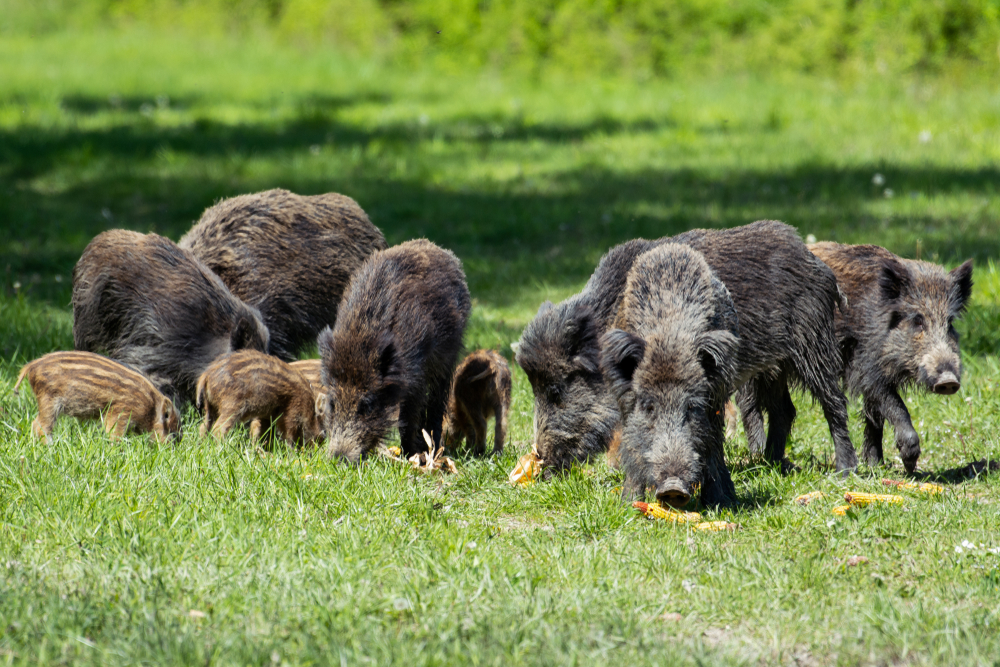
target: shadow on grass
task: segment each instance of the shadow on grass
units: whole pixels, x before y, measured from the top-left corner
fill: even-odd
[[[387,102],[387,95],[354,97],[318,96],[302,100],[298,117],[289,123],[227,124],[204,118],[177,127],[164,127],[140,113],[109,129],[23,127],[0,133],[0,219],[6,221],[4,238],[0,238],[0,280],[7,291],[18,280],[31,297],[63,306],[68,302],[72,267],[90,238],[109,228],[125,227],[179,238],[208,206],[223,197],[281,186],[306,195],[337,190],[355,197],[393,244],[421,235],[454,250],[464,261],[473,297],[500,308],[518,302],[527,290],[573,288],[585,282],[603,251],[627,238],[669,236],[696,227],[730,227],[766,217],[785,220],[821,238],[882,243],[902,254],[913,254],[910,239],[922,238],[925,252],[946,260],[1000,256],[1000,236],[993,233],[992,222],[923,217],[874,218],[867,207],[884,196],[871,182],[872,167],[843,168],[825,164],[806,164],[783,171],[674,169],[629,171],[584,164],[553,175],[543,191],[525,177],[464,191],[420,177],[394,177],[373,158],[335,178],[299,174],[274,177],[223,165],[218,176],[160,177],[141,174],[135,168],[165,151],[199,157],[264,157],[276,161],[269,173],[282,174],[281,163],[318,145],[378,147],[379,154],[428,161],[420,143],[435,137],[489,148],[518,140],[555,144],[578,141],[594,134],[648,133],[671,127],[670,119],[626,121],[602,117],[580,124],[528,124],[516,115],[471,115],[438,122],[405,122],[368,128],[339,121],[338,111],[353,104]],[[899,193],[992,195],[1000,182],[1000,168],[899,167],[880,165],[878,169]],[[84,115],[118,107],[130,111],[158,104],[156,99],[64,97],[64,105]],[[66,164],[98,172],[83,183],[43,192],[25,183]],[[197,99],[172,99],[162,104],[171,108],[195,108]]]

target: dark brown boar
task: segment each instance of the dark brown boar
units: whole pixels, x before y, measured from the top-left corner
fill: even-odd
[[[73,271],[73,330],[75,347],[79,350],[103,353],[143,372],[164,393],[177,404],[193,400],[197,378],[215,358],[231,351],[243,349],[267,350],[268,332],[256,310],[237,299],[213,273],[192,255],[164,237],[123,230],[112,230],[96,236],[87,247]]]
[[[885,420],[893,425],[897,447],[907,472],[914,472],[920,453],[920,442],[899,389],[915,385],[937,394],[952,395],[959,390],[962,370],[958,335],[952,324],[964,311],[972,290],[972,260],[949,272],[933,263],[903,259],[876,245],[848,245],[826,242],[810,245],[809,249],[832,269],[849,305],[836,317],[837,334],[844,360],[844,379],[849,392],[863,396],[865,425],[863,456],[869,464],[876,465],[883,461],[882,439]]]
[[[472,304],[459,258],[426,240],[414,240],[373,254],[354,275],[340,305],[336,324],[321,333],[318,340],[323,366],[323,382],[330,390],[326,421],[327,453],[356,463],[382,441],[393,422],[397,406],[401,448],[407,456],[427,450],[420,431],[425,428],[438,446],[450,382]]]
[[[245,350],[227,354],[213,362],[200,377],[197,385],[196,406],[205,416],[200,432],[203,437],[210,431],[214,437],[222,438],[237,424],[250,422],[250,441],[258,441],[266,422],[288,445],[307,444],[319,439],[321,435],[321,414],[326,404],[326,394],[315,395],[307,380],[281,359],[252,350]]]
[[[567,468],[575,461],[583,461],[607,451],[620,419],[616,400],[606,386],[600,367],[600,336],[610,328],[625,288],[629,271],[636,257],[654,246],[654,242],[639,239],[621,244],[606,253],[581,292],[556,305],[546,301],[524,330],[518,344],[515,359],[527,375],[534,393],[534,449],[547,473]]]
[[[834,441],[838,470],[856,468],[857,459],[847,431],[846,400],[837,383],[841,362],[833,328],[834,310],[841,298],[832,271],[807,250],[793,228],[776,221],[760,221],[729,230],[695,230],[655,241],[633,240],[609,250],[581,293],[556,306],[546,303],[522,334],[517,359],[531,382],[535,398],[535,447],[546,466],[562,467],[606,450],[619,420],[618,409],[595,360],[600,356],[600,339],[617,311],[630,267],[638,255],[663,243],[680,243],[698,250],[729,291],[739,317],[738,396],[751,449],[764,452],[770,461],[784,461],[785,444],[796,412],[788,390],[789,383],[802,383],[822,405]],[[769,415],[769,432],[765,434],[763,415]]]
[[[351,276],[371,253],[387,247],[384,236],[352,198],[332,193],[305,197],[280,188],[227,199],[206,210],[198,222],[180,241],[180,246],[189,250],[215,272],[236,296],[259,310],[270,333],[270,353],[290,362],[306,344],[314,342],[319,331],[336,320],[338,304]]]
[[[443,444],[449,449],[459,446],[463,440],[470,447],[474,455],[484,455],[487,441],[487,421],[491,416],[495,419],[493,455],[500,455],[504,447],[511,396],[512,379],[510,369],[505,359],[494,350],[477,350],[466,357],[456,368],[452,382],[442,432]]]
[[[639,256],[632,267],[613,328],[602,337],[601,368],[618,402],[623,426],[616,458],[625,474],[623,497],[629,501],[638,500],[650,489],[661,503],[677,507],[687,504],[700,486],[702,502],[709,505],[730,505],[736,501],[735,489],[723,454],[724,424],[722,413],[737,376],[738,317],[728,291],[697,251],[680,244],[663,244]]]
[[[151,432],[156,441],[163,442],[180,434],[180,418],[172,402],[165,396],[142,374],[103,356],[86,352],[54,352],[26,364],[21,370],[14,387],[15,393],[26,377],[36,397],[40,413],[31,426],[36,437],[49,439],[54,425],[59,416],[64,414],[80,419],[102,419],[106,430],[113,437],[119,437],[130,431],[141,433]]]

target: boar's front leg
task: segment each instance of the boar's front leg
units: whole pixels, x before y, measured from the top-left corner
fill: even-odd
[[[432,437],[435,447],[440,446],[443,421],[446,408],[446,404],[450,390],[450,376],[444,374],[440,377],[431,378],[426,405],[426,418],[424,427]]]
[[[724,419],[725,399],[713,407],[709,412],[709,418],[714,437],[706,456],[701,495],[701,500],[704,505],[709,506],[730,507],[736,502],[736,496],[735,487],[725,461],[723,445],[724,439]]]
[[[882,444],[884,432],[884,423],[885,419],[879,407],[879,402],[865,395],[864,402],[864,416],[865,420],[864,435],[863,457],[866,463],[871,466],[880,465],[883,461],[883,449]]]
[[[918,435],[913,427],[907,407],[895,389],[891,389],[882,396],[880,409],[885,418],[893,425],[895,432],[895,441],[905,468],[908,473],[912,473],[915,469],[920,453],[920,441]]]
[[[423,440],[421,432],[425,398],[419,395],[404,397],[399,408],[399,424],[400,446],[406,458],[415,454],[427,451],[427,447]]]

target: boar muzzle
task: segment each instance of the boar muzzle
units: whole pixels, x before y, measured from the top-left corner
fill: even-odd
[[[932,389],[935,394],[948,395],[955,394],[960,388],[960,382],[955,373],[949,370],[940,374],[934,383]]]
[[[669,478],[658,485],[656,489],[656,497],[661,504],[665,504],[675,508],[679,508],[687,504],[691,499],[692,495],[690,486],[677,478]]]

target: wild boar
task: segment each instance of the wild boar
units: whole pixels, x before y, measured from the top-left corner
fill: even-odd
[[[728,230],[694,230],[658,241],[632,240],[608,251],[582,292],[555,307],[546,302],[523,332],[516,358],[531,382],[535,398],[535,448],[546,466],[563,467],[607,449],[619,420],[618,408],[596,363],[601,351],[600,340],[618,309],[629,269],[638,255],[664,243],[679,243],[698,250],[718,279],[727,287],[738,314],[740,344],[736,362],[738,394],[749,444],[754,451],[763,451],[769,460],[784,463],[785,443],[796,413],[788,389],[789,382],[801,383],[821,402],[831,432],[839,471],[856,468],[857,460],[847,429],[846,400],[838,385],[841,362],[833,328],[834,310],[841,299],[833,273],[807,249],[793,228],[776,221],[761,221]],[[764,432],[763,412],[769,415],[769,433]]]
[[[204,437],[209,431],[214,437],[223,438],[235,424],[250,422],[250,439],[254,442],[258,440],[266,422],[272,426],[274,434],[283,438],[288,445],[308,444],[320,438],[322,428],[321,419],[326,403],[326,394],[315,395],[305,378],[280,359],[254,350],[244,350],[227,354],[213,362],[200,377],[197,385],[196,406],[205,416],[199,433]]]
[[[180,246],[189,250],[219,276],[236,297],[257,308],[270,332],[269,352],[289,362],[307,344],[314,342],[319,331],[336,320],[338,304],[351,276],[371,253],[387,247],[384,236],[355,201],[349,197],[332,193],[304,197],[280,188],[226,199],[206,210],[196,224],[180,241]]]
[[[336,325],[321,332],[318,341],[323,367],[322,383],[330,388],[326,417],[327,454],[356,463],[382,441],[392,424],[397,406],[401,448],[407,456],[427,450],[420,431],[426,429],[438,446],[451,378],[471,308],[471,301],[460,261],[451,253],[422,238],[374,253],[353,276],[341,302]]]
[[[301,374],[308,382],[315,395],[328,392],[328,390],[322,383],[321,375],[322,371],[322,364],[320,359],[308,359],[304,360],[300,360],[289,363],[291,369]]]
[[[487,439],[487,419],[492,416],[495,420],[493,455],[501,455],[504,447],[511,396],[512,381],[510,369],[505,359],[494,350],[477,350],[465,358],[455,370],[444,420],[442,442],[449,449],[456,447],[464,440],[474,455],[484,455]]]
[[[267,350],[268,332],[257,311],[232,295],[219,278],[192,255],[164,237],[123,230],[112,230],[96,236],[84,251],[73,272],[73,332],[75,349],[105,354],[141,371],[164,393],[176,403],[185,403],[193,398],[198,377],[215,358],[231,351],[243,349]]]
[[[727,290],[697,251],[680,244],[663,244],[639,256],[630,270],[622,301],[612,329],[602,336],[601,369],[619,405],[622,427],[617,457],[625,476],[623,495],[629,501],[641,499],[650,489],[661,503],[677,507],[687,504],[700,486],[702,502],[709,505],[731,505],[736,499],[735,489],[723,454],[724,426],[722,412],[737,378],[736,358],[739,346],[737,313]]]
[[[150,381],[140,373],[103,356],[86,352],[53,352],[26,364],[21,370],[14,387],[15,394],[24,379],[28,379],[37,400],[39,413],[32,423],[32,430],[36,437],[50,439],[53,427],[59,416],[64,414],[80,419],[102,419],[106,430],[112,437],[120,437],[129,431],[144,433],[150,432],[158,443],[179,436],[181,431],[179,415],[172,402],[154,387]]]
[[[826,242],[810,245],[809,249],[832,269],[847,298],[847,307],[837,315],[836,328],[842,354],[845,383],[850,393],[863,396],[865,422],[863,456],[867,463],[875,466],[883,461],[883,430],[886,419],[894,427],[896,444],[906,471],[913,473],[920,454],[920,442],[899,389],[914,385],[937,394],[949,395],[959,391],[962,371],[958,335],[952,323],[964,313],[972,288],[972,260],[949,272],[933,263],[903,259],[876,245],[848,245]]]

